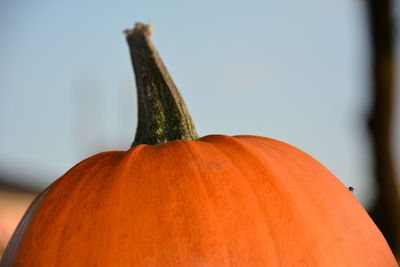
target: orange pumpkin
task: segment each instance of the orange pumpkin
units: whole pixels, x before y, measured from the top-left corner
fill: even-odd
[[[317,161],[303,152],[287,144],[271,139],[254,136],[236,136],[212,135],[198,139],[192,123],[181,99],[149,39],[149,28],[139,23],[134,29],[127,32],[134,62],[139,98],[139,124],[134,144],[130,150],[106,152],[90,157],[74,167],[37,197],[21,221],[4,254],[0,266],[377,266],[398,266],[384,238],[366,212],[345,186]]]

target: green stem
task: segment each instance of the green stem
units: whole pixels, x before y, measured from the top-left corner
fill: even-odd
[[[140,23],[136,23],[135,27],[130,30],[126,30],[127,40],[130,49],[136,80],[138,99],[138,124],[134,141],[132,146],[143,144],[149,144],[153,145],[160,144],[175,140],[197,140],[198,136],[191,117],[181,96],[162,61],[158,53],[152,44],[150,39],[151,31],[151,25],[147,25]]]

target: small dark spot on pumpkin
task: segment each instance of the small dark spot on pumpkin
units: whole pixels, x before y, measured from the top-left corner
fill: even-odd
[[[349,188],[348,186],[349,191],[354,192],[354,187],[350,186]]]

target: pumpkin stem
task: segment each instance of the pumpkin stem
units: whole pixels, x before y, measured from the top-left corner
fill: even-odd
[[[143,144],[160,144],[175,140],[196,140],[198,137],[194,124],[183,100],[161,59],[150,39],[151,31],[151,25],[147,25],[140,23],[136,23],[135,28],[125,31],[127,40],[129,46],[135,74],[138,98],[138,124],[134,141],[132,146]]]

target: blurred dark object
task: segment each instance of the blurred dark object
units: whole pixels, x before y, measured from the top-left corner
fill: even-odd
[[[29,185],[25,185],[21,183],[22,179],[18,179],[15,177],[10,177],[10,175],[6,175],[0,172],[0,192],[21,193],[36,194],[42,190],[37,186]],[[12,182],[14,181],[20,181],[18,182]]]
[[[368,120],[368,127],[372,144],[374,176],[376,183],[377,198],[370,211],[371,216],[384,235],[397,259],[400,259],[400,201],[392,155],[393,144],[392,143],[392,121],[394,105],[395,81],[395,56],[393,10],[394,6],[391,0],[367,0],[367,7],[370,33],[371,51],[372,97],[371,109]]]

